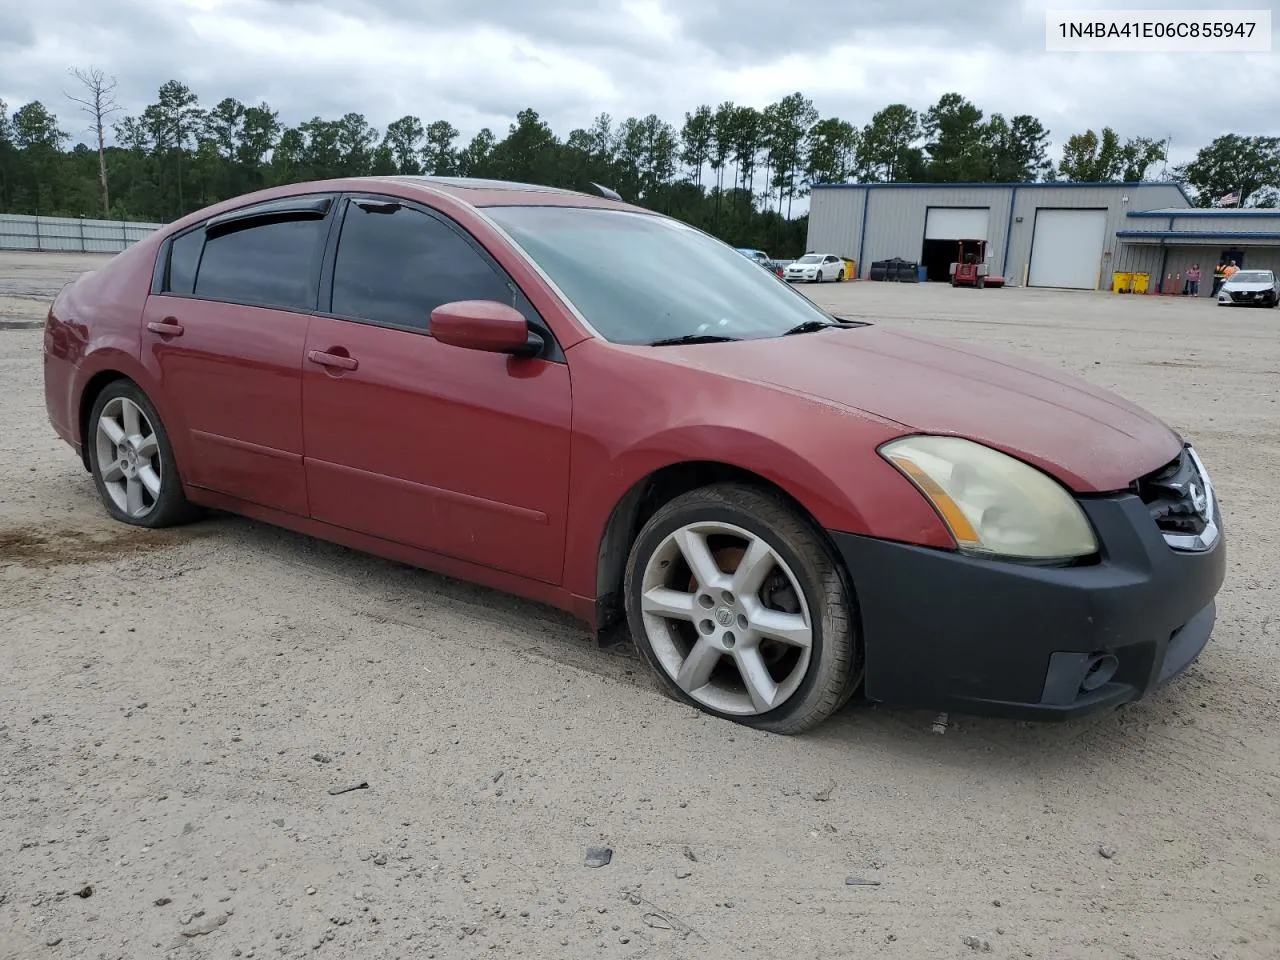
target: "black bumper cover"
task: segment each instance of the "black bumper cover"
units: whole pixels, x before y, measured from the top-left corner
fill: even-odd
[[[1209,640],[1215,620],[1215,597],[1225,577],[1225,542],[1221,536],[1210,550],[1194,554],[1169,548],[1138,496],[1125,494],[1080,500],[1102,544],[1101,562],[1073,567],[1041,567],[971,558],[956,553],[835,532],[831,534],[855,585],[866,654],[866,696],[889,705],[1028,719],[1068,719],[1136,700],[1174,677],[1194,661]],[[1084,691],[1079,680],[1088,662],[1101,653],[1116,657],[1115,676],[1095,689]]]

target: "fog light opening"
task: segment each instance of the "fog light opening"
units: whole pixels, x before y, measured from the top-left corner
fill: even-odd
[[[1090,659],[1080,685],[1082,691],[1089,692],[1096,690],[1112,680],[1118,668],[1118,660],[1115,656],[1108,654],[1096,655]]]

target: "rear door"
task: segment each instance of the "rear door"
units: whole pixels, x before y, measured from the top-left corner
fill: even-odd
[[[143,323],[143,358],[160,379],[165,419],[178,447],[184,479],[190,484],[305,517],[308,513],[303,466],[301,372],[307,325],[316,306],[319,274],[333,198],[312,196],[272,202],[218,217],[175,238],[155,295],[148,298]]]
[[[372,197],[348,200],[321,285],[328,315],[314,317],[307,338],[303,378],[305,465],[312,516],[321,521],[546,582],[559,583],[562,570],[568,488],[571,404],[569,371],[552,333],[503,269],[458,225],[428,208]],[[428,325],[430,311],[443,303],[468,299],[497,300],[517,307],[548,342],[542,357],[519,358],[452,347],[433,340]]]

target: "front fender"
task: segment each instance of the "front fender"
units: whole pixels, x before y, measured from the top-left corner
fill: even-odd
[[[614,508],[640,484],[665,467],[692,462],[720,463],[755,474],[789,494],[822,528],[940,548],[954,547],[954,542],[939,517],[907,479],[876,453],[877,446],[905,432],[900,425],[765,385],[708,377],[706,373],[673,366],[663,369],[659,396],[648,376],[632,377],[634,361],[614,366],[605,347],[590,364],[573,364],[574,429],[564,585],[577,596],[596,597],[598,562]],[[687,403],[671,402],[680,397],[691,398]]]

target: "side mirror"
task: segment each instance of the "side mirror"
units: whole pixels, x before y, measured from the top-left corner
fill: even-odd
[[[439,342],[467,349],[489,352],[531,356],[539,352],[543,345],[542,337],[530,328],[524,316],[511,306],[497,301],[481,300],[454,301],[437,307],[430,313],[429,332]]]

